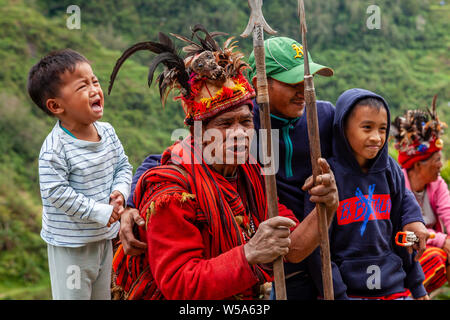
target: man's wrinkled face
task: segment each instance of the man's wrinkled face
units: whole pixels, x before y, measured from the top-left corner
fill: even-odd
[[[236,165],[245,163],[248,159],[250,150],[251,143],[254,133],[253,115],[249,106],[246,104],[224,113],[220,114],[209,121],[203,128],[203,155],[205,160],[210,164]]]

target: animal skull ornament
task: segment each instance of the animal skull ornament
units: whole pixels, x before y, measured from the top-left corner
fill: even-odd
[[[225,71],[223,67],[219,66],[214,55],[211,51],[205,51],[198,55],[193,58],[190,64],[191,69],[200,76],[203,76],[211,80],[225,81]]]

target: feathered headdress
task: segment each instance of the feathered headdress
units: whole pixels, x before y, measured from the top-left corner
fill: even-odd
[[[427,106],[427,112],[420,110],[407,110],[404,115],[396,117],[391,128],[391,134],[395,140],[395,147],[399,152],[398,160],[402,167],[407,169],[411,168],[415,162],[428,159],[433,153],[443,149],[443,142],[440,137],[447,125],[439,120],[436,110],[436,104],[437,94],[433,98],[431,111]]]
[[[111,75],[108,93],[110,92],[115,78],[123,62],[136,51],[147,50],[158,54],[151,62],[148,78],[148,84],[151,85],[156,67],[160,64],[164,64],[164,70],[157,78],[161,101],[163,106],[170,91],[175,88],[181,93],[174,99],[181,99],[183,108],[186,114],[185,123],[191,126],[195,120],[203,120],[211,117],[228,108],[246,103],[251,104],[251,100],[255,95],[254,90],[243,75],[242,71],[249,66],[241,59],[245,56],[241,52],[234,51],[236,42],[232,37],[226,40],[222,49],[214,39],[215,37],[227,34],[220,32],[209,33],[202,25],[198,24],[191,28],[192,34],[190,39],[183,36],[170,33],[174,37],[189,44],[182,48],[185,55],[183,59],[176,51],[174,44],[167,35],[159,32],[159,43],[150,41],[138,43],[126,50],[118,60]],[[199,36],[202,31],[204,37]]]

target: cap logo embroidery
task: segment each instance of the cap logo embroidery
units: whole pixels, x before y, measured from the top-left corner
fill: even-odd
[[[294,59],[297,58],[302,58],[304,53],[303,52],[303,46],[300,46],[300,47],[295,44],[292,44],[292,48],[296,51],[296,56],[295,54]]]

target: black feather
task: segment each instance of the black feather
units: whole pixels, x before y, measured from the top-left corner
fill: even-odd
[[[160,44],[164,46],[169,50],[175,53],[175,47],[173,43],[169,37],[163,33],[161,32],[160,31],[158,35]]]
[[[230,34],[222,32],[214,31],[215,32],[211,32],[210,35],[213,38],[219,36],[227,36]]]
[[[217,43],[210,34],[204,26],[200,24],[197,24],[193,27],[191,27],[192,34],[191,38],[196,37],[200,42],[205,49],[211,51],[221,51],[221,49]],[[204,39],[202,38],[196,33],[201,32],[205,33],[205,37]]]
[[[153,42],[149,41],[144,41],[146,42],[141,42],[134,45],[127,49],[117,61],[113,69],[113,71],[110,77],[110,81],[108,89],[108,96],[111,91],[116,77],[120,68],[125,61],[133,54],[138,51],[144,50],[148,50],[152,52],[159,53],[163,52],[165,49],[158,43]]]
[[[176,81],[184,90],[184,93],[188,95],[191,93],[190,89],[188,72],[186,71],[183,59],[173,52],[168,52],[161,53],[153,59],[149,68],[148,81],[149,87],[152,83],[154,74],[158,65],[161,64],[165,65],[165,69],[158,78],[160,95],[160,98],[164,105],[165,95],[168,86],[172,87]]]
[[[199,49],[203,48],[201,46],[192,40],[184,36],[172,33],[169,34],[185,42],[187,42],[194,46],[198,47]]]
[[[222,50],[217,43],[213,38],[220,36],[225,36],[229,34],[217,31],[209,33],[204,26],[200,24],[196,24],[195,26],[191,27],[192,34],[190,39],[184,36],[176,34],[170,33],[170,34],[178,39],[188,43],[188,45],[183,48],[183,52],[187,53],[186,57],[194,56],[205,51],[222,51]],[[197,33],[200,32],[205,32],[205,39],[201,38]],[[199,43],[193,41],[195,35]]]
[[[175,58],[173,53],[169,52],[164,52],[162,53],[161,53],[156,57],[152,60],[149,68],[148,79],[148,86],[150,87],[153,80],[154,72],[155,72],[157,67],[160,63],[164,63],[168,68],[170,68],[176,65],[176,58]]]
[[[150,41],[138,43],[127,49],[117,61],[110,78],[110,84],[108,89],[108,93],[111,91],[115,78],[123,62],[134,53],[140,50],[148,50],[157,54],[158,54],[152,61],[149,67],[148,82],[149,87],[152,84],[154,75],[158,65],[163,64],[165,67],[164,71],[158,76],[157,80],[159,87],[160,97],[163,104],[168,93],[166,95],[166,90],[174,87],[175,83],[180,85],[184,94],[189,94],[191,93],[188,74],[185,67],[183,58],[180,57],[176,51],[175,45],[169,37],[161,32],[158,35],[159,43]]]

